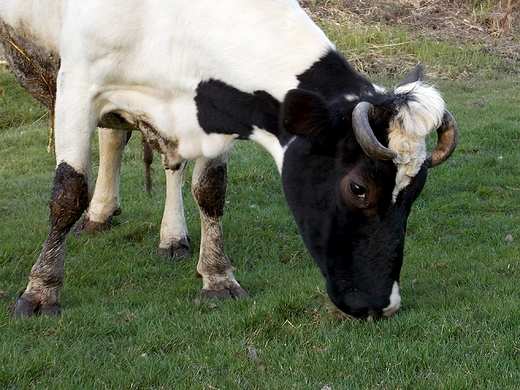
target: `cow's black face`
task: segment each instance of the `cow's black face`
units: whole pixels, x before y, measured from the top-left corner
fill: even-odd
[[[396,175],[395,163],[371,158],[364,153],[353,134],[350,116],[336,109],[325,105],[313,114],[313,103],[307,99],[305,104],[307,120],[303,121],[307,127],[318,124],[314,131],[296,137],[286,150],[282,172],[283,187],[289,205],[294,215],[306,246],[325,277],[328,295],[337,307],[347,314],[368,319],[374,319],[391,316],[400,306],[399,276],[402,265],[406,223],[412,204],[423,188],[427,175],[427,169],[425,165],[405,188],[393,199]],[[294,125],[293,116],[289,113],[286,118],[285,126],[293,133],[300,131]],[[385,126],[383,122],[374,124],[375,134],[384,139]],[[286,112],[291,103],[286,101]],[[326,120],[327,115],[331,121]]]

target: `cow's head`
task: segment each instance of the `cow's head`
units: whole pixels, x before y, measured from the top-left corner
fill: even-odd
[[[297,135],[287,147],[284,158],[282,176],[285,195],[295,217],[305,244],[325,277],[328,295],[337,307],[347,314],[368,319],[374,319],[391,316],[400,307],[399,278],[402,260],[407,219],[412,205],[424,186],[429,168],[444,162],[452,153],[457,142],[458,132],[454,119],[444,107],[444,102],[436,90],[415,79],[390,93],[371,93],[357,100],[342,96],[330,101],[315,93],[299,89],[288,92],[283,105],[284,126],[291,133]],[[425,137],[432,128],[437,128],[438,142],[433,154],[426,156]]]

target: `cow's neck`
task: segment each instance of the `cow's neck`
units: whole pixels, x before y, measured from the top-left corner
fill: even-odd
[[[356,101],[365,96],[375,93],[375,86],[369,81],[359,74],[346,60],[343,55],[334,50],[331,50],[317,61],[308,69],[297,77],[299,83],[298,88],[316,92],[323,96],[328,100],[332,100],[338,97],[343,97],[348,100],[352,101]]]

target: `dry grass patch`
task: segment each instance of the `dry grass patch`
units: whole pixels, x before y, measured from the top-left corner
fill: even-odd
[[[405,31],[413,41],[420,39],[435,42],[445,42],[453,46],[474,45],[477,49],[513,64],[520,61],[520,3],[510,0],[458,0],[454,1],[444,0],[369,0],[360,2],[355,0],[301,0],[300,2],[309,14],[322,25],[340,27],[370,35],[378,31],[389,30],[393,31],[398,30]],[[404,46],[409,42],[397,42],[386,44],[373,44],[366,47],[367,53],[349,55],[349,60],[358,70],[369,73],[395,74],[396,68],[407,71],[418,63],[417,55],[409,54],[404,50],[397,56],[387,50],[389,45]],[[428,76],[438,78],[454,78],[452,73],[437,69]],[[461,71],[459,77],[465,77],[465,72]]]

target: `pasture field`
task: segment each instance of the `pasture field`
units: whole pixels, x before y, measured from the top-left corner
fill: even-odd
[[[136,132],[125,152],[121,188],[123,214],[115,218],[115,228],[93,236],[70,236],[68,243],[61,318],[10,319],[8,308],[26,284],[28,272],[38,256],[48,230],[48,207],[54,164],[53,154],[46,151],[49,134],[46,112],[20,89],[4,68],[0,73],[0,389],[317,389],[520,389],[520,73],[496,72],[505,63],[484,53],[444,44],[427,46],[427,53],[441,53],[447,67],[467,66],[475,73],[455,80],[431,79],[440,89],[461,130],[460,144],[449,161],[431,170],[426,187],[414,206],[409,221],[401,283],[403,306],[390,320],[372,323],[340,318],[325,294],[323,278],[305,250],[281,190],[280,178],[269,155],[253,142],[238,142],[231,156],[224,228],[228,254],[236,268],[236,277],[252,296],[248,300],[219,302],[197,301],[202,281],[195,277],[200,232],[197,209],[190,195],[190,171],[184,185],[186,213],[195,255],[179,264],[157,256],[158,237],[164,200],[164,176],[156,155],[152,195],[146,194],[139,136]],[[390,87],[399,80],[384,76],[377,81]]]

